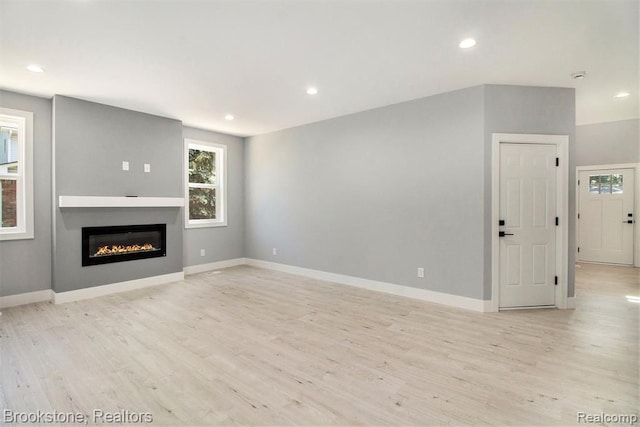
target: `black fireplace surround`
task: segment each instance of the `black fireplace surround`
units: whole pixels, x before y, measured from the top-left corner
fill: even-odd
[[[166,256],[166,224],[152,224],[148,225],[111,226],[99,227],[82,227],[82,266],[87,266],[110,263]]]

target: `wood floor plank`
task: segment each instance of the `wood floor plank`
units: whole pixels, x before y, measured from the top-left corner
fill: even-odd
[[[639,295],[639,269],[583,264],[576,269],[577,310],[525,310],[483,314],[246,266],[188,276],[183,282],[60,305],[42,303],[4,309],[0,322],[0,406],[17,411],[78,411],[89,415],[95,409],[152,413],[156,425],[551,425],[576,424],[576,412],[622,414],[638,413],[638,328],[640,305],[625,298]]]

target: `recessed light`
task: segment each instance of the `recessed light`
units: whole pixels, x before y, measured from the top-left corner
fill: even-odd
[[[625,98],[631,95],[627,92],[619,92],[619,93],[614,96],[614,97],[619,99],[621,98]]]
[[[586,71],[577,71],[579,72],[572,73],[571,76],[574,79],[583,79],[586,77],[587,73]]]
[[[33,64],[26,66],[26,69],[32,72],[36,73],[40,73],[44,72],[43,68],[37,65]]]
[[[476,45],[476,40],[475,40],[471,38],[467,38],[463,40],[462,40],[459,45],[460,48],[467,49],[472,47]]]
[[[306,93],[309,95],[316,95],[318,93],[318,89],[315,87],[309,87],[308,89],[307,87]]]
[[[230,121],[234,120],[235,118],[232,114],[228,114],[224,116],[225,120]]]

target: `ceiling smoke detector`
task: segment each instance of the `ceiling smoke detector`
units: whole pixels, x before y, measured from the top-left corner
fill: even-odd
[[[586,77],[587,73],[586,71],[577,71],[579,72],[572,73],[571,76],[574,79],[579,79],[577,80],[583,79]]]

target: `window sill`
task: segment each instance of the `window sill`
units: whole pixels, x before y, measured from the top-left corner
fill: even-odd
[[[26,240],[34,239],[34,235],[33,231],[17,231],[15,232],[0,232],[0,241]]]
[[[227,222],[225,221],[223,222],[211,222],[195,223],[191,223],[185,224],[185,229],[207,228],[225,227],[227,226]]]

